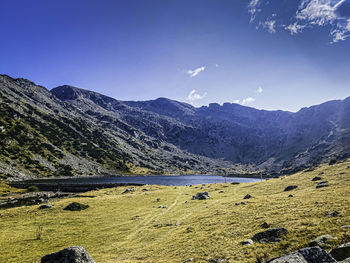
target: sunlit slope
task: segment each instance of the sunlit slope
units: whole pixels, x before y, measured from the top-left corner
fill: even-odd
[[[87,193],[95,198],[78,198],[62,200],[53,203],[54,208],[40,211],[37,206],[14,208],[0,211],[3,216],[0,219],[0,262],[40,262],[40,258],[46,254],[74,245],[85,246],[96,262],[181,262],[188,258],[194,258],[193,262],[207,262],[211,259],[225,258],[231,262],[256,262],[256,258],[264,254],[273,257],[304,247],[314,238],[322,234],[330,234],[339,238],[328,245],[330,247],[349,241],[350,229],[340,228],[344,225],[350,225],[350,175],[349,162],[331,165],[324,165],[313,171],[298,173],[294,175],[262,182],[236,185],[226,184],[209,185],[200,190],[200,186],[186,187],[147,186],[136,188],[135,192],[122,194],[125,188],[116,188]],[[274,244],[262,244],[256,243],[252,246],[242,246],[240,242],[263,230],[260,226],[265,221],[273,227],[285,227],[289,232],[282,242]],[[86,210],[78,212],[64,211],[63,208],[73,200],[91,206]],[[191,200],[192,195],[201,191],[208,191],[212,197],[207,200]],[[329,187],[316,189],[317,182],[311,180],[316,176],[329,181]],[[36,231],[39,226],[43,227],[42,240],[36,240]],[[336,211],[340,212],[340,217],[327,217],[326,213]],[[283,190],[290,185],[298,185],[297,189],[287,192]],[[247,193],[253,195],[252,199],[242,200]],[[246,205],[234,205],[243,201],[247,201]],[[295,197],[288,197],[291,193]]]

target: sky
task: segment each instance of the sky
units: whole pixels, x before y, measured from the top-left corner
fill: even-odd
[[[343,99],[350,96],[350,0],[117,0],[1,0],[0,74],[29,79],[50,89],[60,85],[68,84],[107,95],[119,100],[148,100],[164,97],[192,104],[197,107],[215,102],[221,104],[225,102],[236,103],[260,109],[297,111],[301,108],[336,99]]]

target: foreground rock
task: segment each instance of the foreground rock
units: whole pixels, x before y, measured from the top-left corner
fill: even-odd
[[[64,208],[64,210],[75,211],[80,211],[88,208],[89,206],[90,205],[86,205],[76,202],[74,202],[70,204]]]
[[[337,239],[337,238],[327,234],[326,235],[322,235],[316,238],[310,242],[309,241],[309,246],[312,247],[318,246],[323,248],[328,242],[329,240],[333,240]]]
[[[46,255],[41,259],[41,263],[95,263],[95,262],[84,247],[76,246],[72,246],[74,247],[69,247],[62,250],[58,252]]]
[[[196,195],[192,196],[192,200],[204,200],[210,198],[210,196],[208,192],[204,192],[202,193],[197,193]]]
[[[242,240],[241,245],[248,245],[249,246],[254,244],[253,240],[249,239],[243,241]]]
[[[336,262],[336,260],[330,255],[325,251],[318,247],[312,247],[310,248],[306,248],[287,254],[284,256],[270,260],[264,263],[329,263]]]
[[[346,243],[348,244],[344,244],[340,246],[331,250],[330,253],[335,259],[339,261],[344,260],[349,258],[349,262],[350,260],[350,243]]]
[[[246,195],[245,195],[243,199],[249,199],[253,197],[249,194],[248,194]]]
[[[256,241],[260,243],[274,243],[279,242],[282,240],[282,236],[286,235],[288,233],[287,229],[283,228],[279,227],[281,228],[274,228],[255,234],[252,238],[253,241]]]
[[[289,185],[291,186],[287,186],[284,190],[285,191],[290,191],[295,189],[299,187],[295,185]]]
[[[323,181],[319,183],[318,183],[316,187],[316,188],[320,188],[327,187],[329,186],[328,181]]]

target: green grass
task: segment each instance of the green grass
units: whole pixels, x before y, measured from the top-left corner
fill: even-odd
[[[134,193],[122,194],[124,187],[97,191],[86,193],[96,198],[77,198],[61,200],[52,203],[54,208],[40,211],[37,206],[13,208],[0,211],[3,216],[0,220],[0,262],[40,262],[40,257],[69,246],[78,245],[84,246],[97,262],[181,262],[190,257],[194,258],[194,262],[205,262],[214,258],[225,258],[232,262],[256,262],[256,257],[266,254],[271,258],[307,246],[308,242],[322,234],[330,234],[339,238],[328,247],[349,241],[350,230],[341,228],[342,225],[350,225],[350,169],[346,169],[350,163],[346,162],[330,166],[324,165],[312,172],[301,172],[294,175],[262,182],[236,185],[226,184],[217,184],[208,186],[204,189],[210,193],[211,198],[207,200],[191,200],[191,196],[202,190],[199,186],[187,187],[179,187],[153,186],[137,187]],[[289,233],[282,242],[275,244],[256,244],[248,247],[242,246],[240,242],[263,230],[258,226],[266,221],[273,227],[280,226],[288,229]],[[64,211],[63,207],[74,201],[90,205],[88,209],[78,212]],[[310,180],[321,172],[324,172],[323,179],[329,181],[330,187],[315,189],[316,183]],[[235,206],[235,202],[241,202],[248,192],[255,198],[247,200],[247,205]],[[342,216],[330,218],[325,216],[326,212],[338,210]],[[43,226],[42,239],[36,241],[36,232],[39,226]],[[284,188],[289,185],[298,185],[298,189],[284,193]],[[166,205],[167,209],[157,208],[161,205]],[[293,194],[294,198],[288,198],[288,194]],[[146,187],[149,191],[143,192]],[[160,202],[155,201],[160,197]]]

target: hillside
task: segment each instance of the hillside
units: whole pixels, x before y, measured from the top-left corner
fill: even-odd
[[[256,183],[249,183],[236,185],[228,184],[219,184],[207,185],[201,190],[201,185],[189,187],[152,186],[136,187],[134,192],[123,193],[126,187],[115,188],[85,193],[83,197],[70,198],[51,202],[52,208],[41,210],[38,205],[0,210],[2,216],[0,222],[0,258],[2,262],[37,262],[45,255],[73,245],[84,246],[96,262],[181,262],[192,257],[194,262],[220,262],[209,260],[224,259],[229,262],[256,263],[258,259],[262,260],[283,255],[288,252],[306,247],[310,241],[321,235],[328,234],[336,238],[328,241],[324,246],[326,250],[350,241],[350,228],[344,228],[350,221],[350,201],[348,197],[350,186],[350,161],[329,166],[324,164],[313,171],[304,171],[293,175]],[[283,237],[282,241],[272,244],[263,244],[256,242],[250,246],[243,246],[241,242],[264,230],[261,226],[265,221],[271,227],[285,227],[289,233]],[[63,210],[73,200],[90,206],[86,210],[75,212]],[[191,200],[192,195],[207,190],[211,197],[206,200]],[[321,188],[315,186],[322,181],[327,180],[330,186]],[[43,228],[40,241],[36,239],[39,225]],[[295,185],[299,187],[291,191],[283,191],[289,185]],[[338,211],[338,216],[327,216],[327,213]],[[254,198],[242,199],[246,194],[250,194]],[[321,177],[320,181],[311,181],[316,176]],[[247,204],[235,205],[243,201]]]
[[[164,98],[144,102],[121,101],[90,91],[66,85],[49,90],[26,79],[14,79],[5,75],[0,75],[0,174],[1,178],[14,179],[54,176],[84,176],[116,174],[193,173],[239,174],[265,172],[269,174],[282,173],[289,173],[335,159],[342,160],[350,156],[350,98],[340,101],[331,101],[320,105],[302,109],[298,113],[259,110],[235,104],[226,103],[221,106],[217,104],[196,108],[188,104]]]

